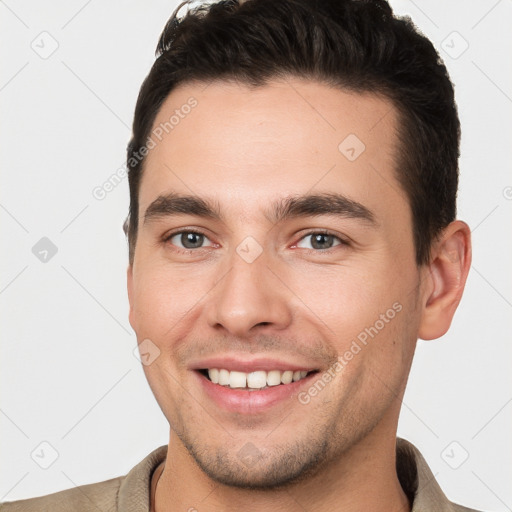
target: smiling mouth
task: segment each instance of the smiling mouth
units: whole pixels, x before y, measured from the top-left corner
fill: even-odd
[[[261,390],[266,389],[271,387],[287,385],[301,380],[314,373],[318,373],[318,370],[307,371],[309,370],[295,371],[287,370],[255,371],[249,373],[216,368],[204,369],[198,370],[204,377],[213,383],[226,388],[251,391]]]

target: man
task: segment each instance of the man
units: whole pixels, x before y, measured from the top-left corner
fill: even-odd
[[[395,18],[385,1],[246,0],[221,2],[191,10],[181,21],[174,12],[159,41],[158,58],[140,90],[128,154],[130,189],[128,288],[131,326],[136,331],[148,382],[170,426],[169,445],[158,448],[123,477],[71,489],[43,497],[3,504],[3,510],[236,511],[284,510],[347,511],[470,511],[448,501],[416,447],[396,436],[400,406],[418,338],[435,339],[447,332],[463,291],[471,260],[469,227],[455,218],[460,129],[451,81],[431,43],[408,20]]]

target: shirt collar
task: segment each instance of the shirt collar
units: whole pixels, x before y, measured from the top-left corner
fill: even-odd
[[[397,438],[396,449],[396,460],[397,472],[400,483],[405,493],[412,502],[412,508],[411,512],[419,512],[427,510],[436,510],[436,512],[453,512],[453,505],[448,499],[443,492],[424,458],[418,449],[411,443],[401,438]]]
[[[436,510],[436,512],[453,512],[452,505],[442,491],[421,453],[413,444],[401,438],[397,438],[396,447],[396,464],[398,477],[401,485],[412,504],[412,512],[418,512],[428,510]],[[124,478],[119,488],[118,501],[118,512],[150,512],[150,494],[151,476],[159,464],[165,460],[167,453],[167,445],[163,445],[153,451],[130,471]]]

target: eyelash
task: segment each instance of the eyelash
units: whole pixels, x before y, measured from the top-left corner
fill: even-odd
[[[305,249],[301,248],[309,253],[322,254],[328,254],[332,251],[339,247],[343,246],[348,247],[350,244],[348,239],[344,238],[333,232],[325,229],[321,229],[317,230],[312,230],[302,235],[301,238],[293,245],[295,246],[301,241],[309,236],[319,234],[324,235],[331,236],[336,239],[341,243],[328,249],[321,250],[309,249]]]
[[[200,231],[193,229],[189,229],[183,230],[183,229],[171,233],[165,236],[163,240],[164,243],[169,243],[170,239],[177,235],[185,233],[192,233],[203,236],[208,238],[206,234],[205,234]],[[188,249],[181,248],[173,245],[173,249],[179,253],[188,254],[193,253],[205,248]]]
[[[350,246],[350,242],[348,240],[341,237],[335,233],[328,230],[318,229],[320,230],[313,230],[303,235],[298,241],[294,243],[294,247],[301,241],[309,236],[317,234],[332,236],[340,242],[339,245],[337,245],[328,249],[321,250],[309,249],[301,249],[309,253],[322,254],[327,254],[339,246]],[[198,230],[192,229],[183,230],[183,229],[171,233],[165,236],[163,240],[164,243],[168,243],[170,239],[177,235],[187,233],[194,233],[208,238],[206,234]],[[194,249],[186,249],[175,246],[172,243],[174,251],[184,254],[190,254],[204,248],[202,247]]]

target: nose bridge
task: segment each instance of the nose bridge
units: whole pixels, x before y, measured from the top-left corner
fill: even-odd
[[[208,318],[209,323],[213,328],[221,326],[235,335],[243,337],[254,327],[260,324],[271,325],[275,328],[282,329],[291,322],[291,315],[288,298],[284,287],[279,284],[268,267],[271,263],[271,258],[255,240],[248,237],[239,244],[230,255],[229,269],[222,280],[217,284],[211,297]]]

